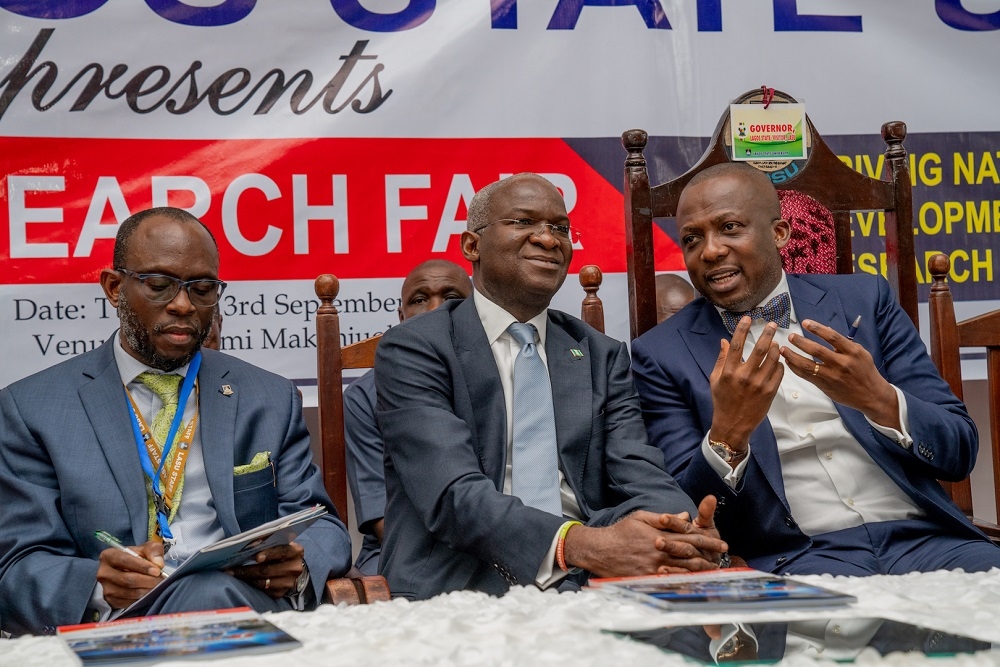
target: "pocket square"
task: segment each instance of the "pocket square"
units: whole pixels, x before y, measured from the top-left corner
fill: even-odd
[[[256,453],[250,463],[243,465],[235,466],[233,470],[233,476],[245,475],[265,469],[270,465],[270,451],[265,451]]]

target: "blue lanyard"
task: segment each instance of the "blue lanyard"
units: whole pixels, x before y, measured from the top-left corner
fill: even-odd
[[[183,418],[185,406],[196,381],[201,361],[201,354],[199,350],[191,361],[180,391],[177,410],[171,424],[165,443],[161,443],[160,464],[154,474],[151,458],[147,450],[137,415],[128,394],[127,388],[123,385],[130,414],[133,432],[139,455],[140,463],[145,474],[150,478],[161,538],[169,539],[173,537],[168,525],[168,518],[163,497],[161,474]]]

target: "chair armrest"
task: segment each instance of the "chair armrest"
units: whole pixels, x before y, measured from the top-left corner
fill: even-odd
[[[364,575],[353,566],[350,571],[342,578],[331,579],[326,582],[324,598],[323,602],[335,604],[344,603],[348,605],[366,604],[378,601],[389,601],[391,597],[386,579],[380,575]]]
[[[972,519],[974,526],[984,533],[994,542],[1000,541],[1000,525],[977,519],[973,517]]]

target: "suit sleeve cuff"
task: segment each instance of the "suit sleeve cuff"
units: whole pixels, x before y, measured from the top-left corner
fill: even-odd
[[[732,489],[736,489],[744,472],[750,457],[748,448],[748,455],[734,468],[721,458],[709,445],[709,435],[707,432],[703,438],[701,450],[707,462],[713,470],[717,472],[724,482]]]
[[[892,428],[879,425],[866,417],[869,424],[881,434],[893,440],[902,447],[908,450],[911,448],[913,440],[908,431],[908,411],[906,399],[904,394],[896,385],[891,385],[897,396],[899,408],[899,422],[903,431],[898,431]]]
[[[556,564],[556,556],[559,534],[563,526],[557,531],[552,540],[550,547],[542,561],[535,578],[535,584],[543,590],[557,584],[565,578],[569,573],[560,569]]]

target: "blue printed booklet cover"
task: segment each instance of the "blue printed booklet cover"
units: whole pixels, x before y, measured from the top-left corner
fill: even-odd
[[[590,587],[640,600],[652,605],[671,610],[697,611],[755,609],[770,609],[837,606],[857,602],[855,597],[786,577],[746,568],[730,568],[706,572],[617,578],[590,579]]]
[[[223,658],[242,654],[263,653],[288,650],[301,646],[299,641],[265,619],[248,607],[230,609],[184,613],[126,619],[116,621],[58,627],[57,632],[85,667],[145,664],[170,660]]]

